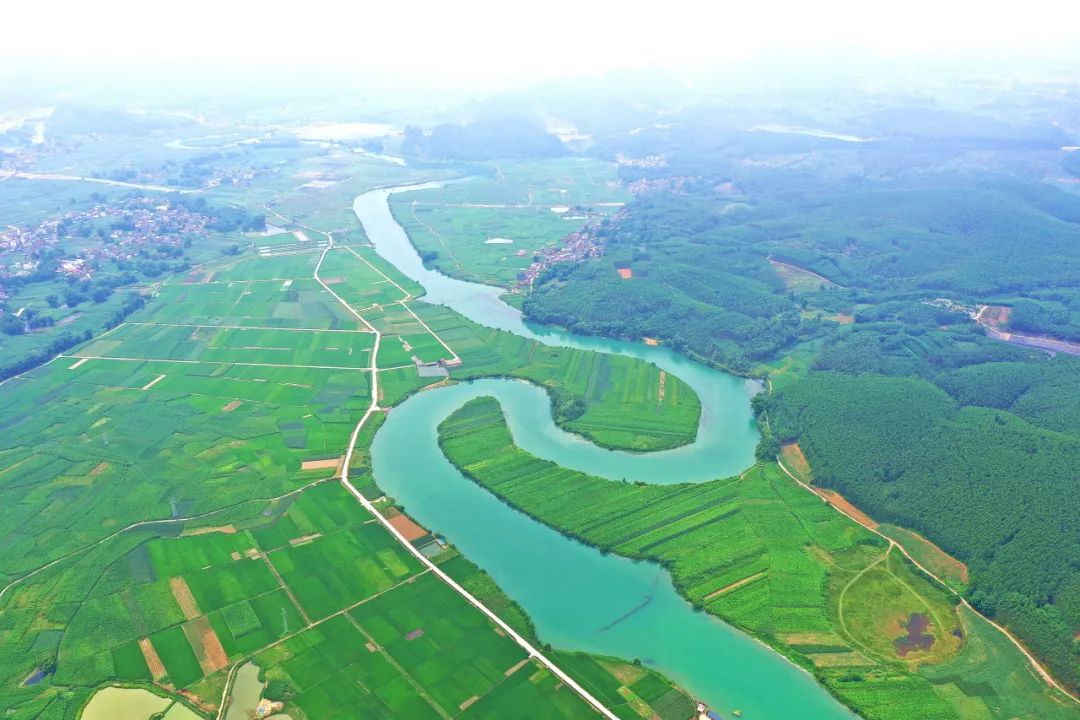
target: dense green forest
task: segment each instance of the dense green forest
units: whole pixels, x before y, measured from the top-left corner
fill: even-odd
[[[664,339],[680,350],[721,365],[743,368],[773,355],[796,340],[803,331],[798,305],[784,294],[784,286],[763,254],[717,227],[712,206],[696,197],[672,195],[638,200],[632,213],[617,223],[605,223],[598,232],[606,246],[606,257],[588,264],[558,264],[546,272],[534,293],[525,300],[525,312],[536,321],[566,326],[583,333],[613,335],[637,339],[644,336]],[[632,279],[621,280],[616,268],[631,268]]]
[[[817,482],[835,488],[876,519],[916,529],[970,566],[969,598],[976,607],[1007,625],[1073,689],[1080,688],[1080,416],[1080,360],[1025,349],[989,338],[960,306],[1010,305],[1009,330],[1080,340],[1080,197],[1040,182],[1047,173],[1075,167],[1075,154],[1062,154],[1060,130],[966,116],[951,119],[933,111],[872,114],[852,121],[843,129],[876,138],[869,142],[713,128],[703,111],[634,134],[601,138],[592,150],[601,156],[662,158],[620,166],[620,180],[639,189],[635,202],[597,231],[606,252],[597,260],[548,268],[523,305],[528,317],[584,332],[632,338],[653,337],[719,366],[766,374],[785,356],[803,357],[808,370],[788,375],[768,403],[769,417],[780,440],[801,442]],[[630,268],[629,280],[615,270]]]

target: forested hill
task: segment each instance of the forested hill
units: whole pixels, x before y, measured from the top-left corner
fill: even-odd
[[[1010,327],[1076,339],[1080,326],[1080,196],[1042,182],[1068,172],[1073,155],[1052,148],[1060,131],[977,121],[934,135],[932,122],[907,133],[870,116],[841,128],[879,138],[865,143],[713,126],[704,110],[633,133],[598,139],[594,151],[621,160],[620,176],[637,198],[599,233],[607,251],[601,259],[549,269],[523,304],[529,317],[580,331],[633,338],[652,337],[718,365],[763,374],[779,370],[769,415],[781,440],[801,442],[817,482],[836,488],[874,518],[915,528],[971,566],[968,597],[981,611],[1007,624],[1069,687],[1080,685],[1080,464],[1080,362],[1010,345],[987,337],[961,308],[993,303],[1013,307]]]
[[[798,338],[802,329],[798,304],[784,294],[784,285],[760,250],[730,234],[714,214],[714,207],[701,197],[667,194],[639,199],[626,219],[601,227],[600,234],[606,247],[606,256],[592,263],[556,265],[542,278],[534,293],[525,300],[525,312],[534,320],[568,327],[582,333],[612,335],[637,339],[644,337],[664,339],[677,349],[721,365],[743,369],[772,356]],[[632,277],[624,279],[617,270],[629,270]]]

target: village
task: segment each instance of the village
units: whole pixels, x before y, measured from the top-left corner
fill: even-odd
[[[601,256],[603,252],[603,247],[597,233],[600,224],[596,223],[585,226],[565,236],[555,247],[543,248],[537,252],[531,265],[520,273],[514,289],[519,292],[531,289],[536,280],[544,270],[557,263],[566,262],[579,262]],[[610,221],[616,221],[621,217],[623,210],[610,217]]]
[[[87,280],[102,261],[126,262],[146,256],[151,249],[158,255],[178,256],[186,243],[209,235],[208,224],[214,221],[212,217],[189,209],[182,204],[153,198],[137,197],[115,203],[99,204],[88,210],[71,211],[27,228],[11,226],[0,232],[0,301],[7,297],[2,281],[30,277],[47,260],[56,260],[54,275]],[[70,245],[76,245],[79,249],[73,251]]]

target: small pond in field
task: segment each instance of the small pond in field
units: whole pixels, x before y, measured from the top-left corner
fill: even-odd
[[[895,645],[898,656],[903,657],[913,651],[928,651],[934,643],[935,637],[930,631],[931,623],[927,615],[920,613],[912,613],[907,621],[902,623],[908,634],[895,639]]]

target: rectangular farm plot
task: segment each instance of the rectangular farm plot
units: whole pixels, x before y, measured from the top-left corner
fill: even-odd
[[[374,335],[366,332],[245,328],[217,328],[208,326],[170,325],[123,325],[105,338],[95,342],[83,350],[82,355],[132,359],[169,360],[191,362],[223,363],[346,368],[366,368],[370,363],[370,351],[374,343]]]
[[[226,607],[209,615],[209,620],[229,657],[235,659],[264,647],[291,632],[295,632],[303,627],[304,623],[296,607],[282,588]]]
[[[488,620],[446,584],[433,575],[426,574],[355,608],[349,613],[366,633],[398,663],[447,713],[456,715],[468,700],[484,695],[506,678],[506,673],[527,656],[510,638],[496,632]]]
[[[290,639],[278,647],[256,657],[256,662],[265,667],[269,679],[285,677],[299,690],[290,703],[310,718],[330,718],[347,719],[399,717],[427,718],[436,716],[435,710],[420,694],[414,685],[398,671],[383,653],[374,649],[356,625],[346,617],[339,616]]]
[[[226,653],[219,639],[207,618],[203,616],[185,623],[182,627],[185,635],[195,654],[204,675],[208,675],[226,667],[229,663]]]
[[[161,660],[172,684],[178,688],[184,688],[203,677],[202,669],[182,627],[175,626],[166,630],[161,631],[150,636],[150,641]]]
[[[417,359],[425,363],[436,362],[440,360],[448,360],[453,356],[434,336],[426,332],[415,334],[383,337],[379,350],[378,361],[380,367],[391,367],[411,364]]]
[[[113,665],[117,679],[134,682],[149,682],[154,679],[148,665],[138,641],[132,641],[112,649]]]
[[[324,617],[386,589],[419,571],[419,563],[398,544],[380,525],[373,523],[354,527],[315,538],[310,542],[277,550],[267,555],[312,620]]]
[[[267,564],[261,557],[252,559],[245,557],[229,564],[188,573],[184,578],[203,612],[210,612],[259,594],[277,589],[280,585]]]
[[[320,277],[336,293],[357,309],[365,308],[374,305],[387,305],[406,299],[409,293],[401,283],[391,280],[391,276],[377,269],[374,263],[366,262],[347,248],[333,249],[327,254],[320,271]]]

